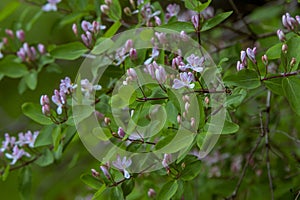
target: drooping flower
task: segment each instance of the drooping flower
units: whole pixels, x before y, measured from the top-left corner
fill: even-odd
[[[249,59],[255,64],[256,64],[256,57],[255,59],[256,53],[256,47],[252,48],[254,49],[248,48],[246,49],[246,53]]]

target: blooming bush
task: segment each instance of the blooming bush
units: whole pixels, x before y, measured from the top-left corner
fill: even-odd
[[[90,1],[32,0],[12,1],[4,0],[1,4],[0,80],[1,102],[1,144],[0,151],[1,199],[12,199],[166,199],[298,199],[300,195],[299,163],[300,157],[299,144],[300,86],[299,72],[300,53],[300,20],[298,3],[294,1],[266,1],[260,5],[230,0],[224,5],[217,1],[203,1],[194,0],[165,2],[144,0],[131,1],[105,0]]]

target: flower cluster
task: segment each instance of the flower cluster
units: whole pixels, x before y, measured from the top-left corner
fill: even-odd
[[[118,65],[122,64],[124,60],[128,57],[133,60],[137,58],[137,52],[135,48],[134,49],[133,41],[130,39],[125,42],[124,46],[118,49],[117,49],[116,53],[115,58],[117,62],[116,65]]]
[[[57,106],[56,112],[59,116],[60,115],[62,114],[63,108],[65,108],[67,101],[67,96],[72,94],[77,85],[72,83],[70,78],[68,77],[64,77],[66,78],[62,79],[60,84],[59,89],[55,89],[51,99],[53,103]],[[89,98],[91,94],[95,91],[101,90],[103,88],[99,85],[93,85],[89,80],[85,79],[82,79],[80,83],[81,87],[81,91],[83,95],[87,98]],[[49,97],[46,95],[42,95],[40,99],[40,103],[42,107],[42,113],[47,116],[51,116],[51,111]]]
[[[291,14],[287,13],[283,15],[282,18],[282,23],[285,28],[289,30],[295,31],[298,26],[299,26],[300,22],[300,16],[297,15],[295,18],[290,16],[290,15]]]
[[[37,60],[39,56],[40,55],[44,55],[46,53],[45,46],[42,44],[38,44],[37,49],[33,46],[29,46],[28,43],[24,43],[22,47],[21,47],[17,53],[17,55],[23,62],[27,62],[29,63]]]
[[[163,67],[159,65],[154,61],[153,63],[146,65],[145,69],[143,70],[147,73],[153,78],[151,79],[158,80],[156,81],[160,84],[163,84],[166,80],[167,79],[167,75],[165,70],[164,67]]]
[[[247,48],[245,52],[243,49],[240,53],[240,61],[237,62],[237,71],[239,71],[247,67],[247,56],[249,60],[255,64],[257,64],[256,57],[255,59],[256,55],[256,47],[252,48],[254,49],[248,48]]]
[[[13,165],[24,156],[28,157],[32,156],[31,155],[23,149],[27,147],[30,148],[34,148],[34,144],[37,137],[40,131],[36,131],[32,133],[30,130],[25,133],[22,132],[18,134],[18,141],[16,137],[12,136],[11,136],[7,133],[5,134],[5,138],[2,142],[2,147],[1,145],[0,151],[1,153],[5,153],[6,158],[11,159],[11,165]]]
[[[81,28],[84,33],[81,34],[81,38],[83,43],[86,47],[91,48],[94,44],[96,39],[96,35],[98,34],[100,30],[102,30],[106,29],[106,26],[100,24],[99,22],[95,21],[94,20],[91,24],[89,21],[83,20],[81,23]],[[74,23],[72,26],[73,33],[77,36],[78,36],[78,29],[76,24]]]

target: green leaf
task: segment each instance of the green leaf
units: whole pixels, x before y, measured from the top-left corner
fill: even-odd
[[[282,43],[278,43],[268,49],[266,53],[266,54],[268,58],[268,60],[279,59],[281,55],[281,53]]]
[[[8,17],[9,16],[19,7],[20,3],[19,1],[13,1],[11,2],[6,4],[6,6],[1,9],[0,14],[0,21],[1,21]]]
[[[37,80],[38,82],[37,77],[38,79],[37,75],[37,71],[34,70],[30,72],[24,76],[24,79],[29,89],[33,90],[35,89],[37,85]]]
[[[186,164],[186,166],[184,170],[181,175],[181,179],[185,181],[189,181],[193,179],[200,173],[201,169],[201,161],[197,160],[195,162]]]
[[[130,179],[130,180],[123,182],[121,186],[123,192],[123,196],[125,197],[129,195],[133,190],[135,185],[135,183],[133,179]]]
[[[174,104],[170,101],[166,104],[166,106],[167,120],[173,124],[177,124],[177,121],[178,111]]]
[[[3,174],[2,175],[1,179],[2,177],[2,181],[6,181],[7,178],[10,172],[10,165],[8,164],[5,169]]]
[[[274,78],[269,80],[263,81],[267,88],[273,92],[274,93],[281,96],[284,96],[284,91],[282,86],[282,82],[283,78]]]
[[[54,161],[53,155],[51,151],[47,148],[46,148],[42,154],[34,163],[40,166],[40,167],[44,167],[49,165],[53,163]]]
[[[193,26],[191,22],[185,22],[175,21],[177,22],[173,22],[166,24],[162,25],[156,28],[157,29],[159,30],[159,28],[170,29],[178,32],[185,31],[186,33],[190,33],[195,32],[195,28]],[[162,31],[164,31],[163,29]]]
[[[290,62],[291,59],[294,58],[296,59],[296,62],[294,66],[297,67],[297,68],[293,70],[297,70],[298,68],[299,62],[300,64],[300,37],[293,37],[287,41],[288,48],[287,57],[288,62]]]
[[[3,59],[5,60],[0,61],[0,74],[2,74],[8,77],[13,78],[19,78],[27,74],[29,72],[24,64],[16,63],[11,60],[7,60]]]
[[[103,193],[106,189],[106,185],[104,183],[100,188],[94,195],[92,199],[93,200],[101,200],[105,199],[105,195],[104,197]]]
[[[226,120],[224,124],[224,126],[222,130],[222,133],[220,134],[231,134],[236,133],[239,129],[239,125],[232,122]]]
[[[41,112],[41,106],[38,104],[28,103],[24,103],[22,106],[22,110],[24,114],[25,115],[36,122],[43,125],[49,125],[53,123],[52,121]]]
[[[119,21],[121,19],[122,15],[122,10],[121,6],[119,2],[119,0],[112,0],[112,3],[109,8],[109,12],[108,14],[109,18],[115,21]]]
[[[80,178],[85,184],[94,189],[97,190],[101,189],[102,183],[91,175],[87,173],[83,174],[80,177]]]
[[[52,125],[50,126],[44,126],[41,130],[36,139],[34,145],[34,147],[38,147],[45,146],[52,144],[52,134],[54,126]]]
[[[73,60],[78,58],[88,51],[88,50],[82,43],[78,42],[73,42],[71,43],[60,45],[53,49],[50,53],[54,58],[58,59]]]
[[[30,199],[31,193],[31,185],[32,173],[29,167],[28,166],[24,166],[26,167],[21,168],[19,178],[19,190],[21,199],[24,200]]]
[[[77,13],[72,13],[67,15],[59,22],[59,26],[63,27],[63,26],[76,22],[76,21],[81,19],[83,17],[88,15],[88,13],[86,12],[75,12]]]
[[[109,26],[111,27],[107,30],[103,36],[104,37],[108,38],[114,36],[117,32],[121,26],[122,25],[120,21],[116,21],[112,26]]]
[[[161,188],[161,189],[158,195],[157,199],[162,200],[167,200],[171,199],[172,196],[176,193],[178,186],[177,181],[171,181],[167,183]]]
[[[261,83],[259,77],[255,71],[246,69],[241,70],[233,75],[226,76],[223,80],[226,84],[231,85],[238,86],[242,88],[249,89],[253,89],[259,87]]]
[[[185,7],[191,10],[193,10],[197,12],[201,12],[202,11],[210,5],[211,1],[212,0],[208,0],[206,3],[202,3],[198,0],[186,0],[184,1],[185,3]]]
[[[218,14],[212,18],[207,20],[208,21],[205,21],[201,29],[202,32],[206,31],[213,28],[214,27],[218,25],[229,17],[233,12],[231,11],[227,12],[226,12]]]
[[[55,127],[52,133],[52,138],[54,149],[55,152],[57,150],[60,143],[61,137],[62,137],[61,130],[61,126],[59,125]]]
[[[296,77],[292,77],[288,78],[284,78],[282,82],[282,86],[286,97],[290,105],[294,112],[300,115],[300,79]]]

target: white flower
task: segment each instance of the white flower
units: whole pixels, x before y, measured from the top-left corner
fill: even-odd
[[[6,153],[5,155],[8,159],[12,159],[11,165],[14,165],[18,160],[24,156],[30,157],[30,154],[24,151],[24,149],[19,149],[17,145],[15,145],[13,149],[13,153],[12,154]]]
[[[175,89],[179,89],[183,87],[194,88],[195,84],[190,82],[194,81],[194,77],[192,73],[190,72],[186,73],[188,72],[182,72],[184,73],[180,73],[180,79],[175,79],[172,87]]]
[[[196,56],[193,54],[192,54],[186,59],[188,63],[188,64],[184,67],[189,68],[197,72],[202,72],[204,70],[204,66],[205,58],[203,57],[199,58],[201,57]]]
[[[120,170],[122,170],[124,174],[124,176],[127,180],[128,179],[130,178],[130,174],[129,173],[126,169],[127,168],[132,164],[132,160],[129,158],[128,160],[125,155],[125,157],[123,157],[122,161],[119,155],[117,155],[117,160],[112,162],[113,165]]]

